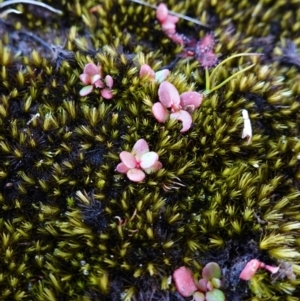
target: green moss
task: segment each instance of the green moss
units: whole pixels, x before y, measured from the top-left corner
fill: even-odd
[[[253,67],[206,96],[200,108],[193,113],[193,125],[187,133],[181,135],[179,122],[170,120],[164,124],[157,123],[151,112],[151,105],[157,101],[158,84],[139,77],[140,64],[147,63],[155,70],[173,65],[169,79],[181,93],[188,90],[205,91],[205,72],[194,59],[178,57],[182,48],[173,44],[161,31],[153,9],[123,0],[113,1],[62,1],[58,8],[64,12],[63,18],[23,5],[18,5],[24,14],[10,17],[1,26],[4,33],[0,45],[0,205],[0,259],[0,294],[4,300],[145,300],[164,298],[168,293],[175,300],[175,287],[167,279],[179,265],[187,265],[196,273],[213,258],[226,272],[224,289],[227,299],[237,295],[252,300],[296,300],[299,293],[300,224],[299,119],[299,87],[298,66],[281,60],[288,40],[298,46],[298,3],[260,1],[254,5],[247,1],[192,1],[167,1],[168,7],[177,12],[191,16],[211,26],[218,39],[215,50],[222,60],[231,55],[243,52],[264,52],[262,57],[242,57],[231,60],[219,68],[212,79],[211,86],[215,86],[233,74],[253,63]],[[163,168],[156,173],[148,175],[143,183],[134,183],[115,171],[121,150],[129,151],[139,138],[146,139],[151,149],[159,154]],[[81,85],[79,78],[85,64],[91,61],[101,64],[105,73],[114,77],[113,100],[104,100],[97,89],[85,97],[78,96]],[[285,275],[274,280],[262,270],[247,284],[237,278],[245,262],[255,257],[273,265],[283,263],[291,265],[296,279]],[[196,39],[205,35],[205,29],[181,19],[178,24],[178,31]],[[253,132],[251,144],[241,138],[243,127],[242,108],[249,111]]]

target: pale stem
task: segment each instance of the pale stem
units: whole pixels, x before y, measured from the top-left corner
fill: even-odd
[[[209,72],[208,68],[205,68],[205,82],[206,80],[205,87],[207,92],[211,92],[209,91],[210,89],[210,79]]]
[[[64,13],[60,10],[55,9],[52,7],[44,3],[33,0],[10,0],[0,3],[0,9],[6,6],[8,6],[14,4],[18,4],[22,3],[29,4],[33,5],[40,6],[53,12],[61,15]]]
[[[230,60],[237,57],[248,56],[258,55],[262,55],[263,54],[255,53],[238,53],[240,54],[236,54],[231,56],[227,58],[222,61],[215,67],[210,76],[210,78],[212,78],[218,68],[223,65]]]
[[[212,89],[207,91],[207,94],[212,92],[220,88],[221,87],[233,78],[242,73],[248,70],[254,66],[255,66],[255,64],[251,64],[253,65],[248,66],[237,72],[232,75],[218,85],[213,88]]]

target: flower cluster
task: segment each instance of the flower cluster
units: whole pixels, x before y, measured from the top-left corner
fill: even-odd
[[[218,63],[218,59],[215,53],[214,54],[215,39],[213,33],[208,33],[210,34],[207,34],[201,39],[197,42],[195,50],[195,54],[196,58],[200,63],[203,68],[210,68],[214,66]]]
[[[155,103],[152,107],[152,112],[157,121],[162,123],[166,121],[169,117],[172,119],[177,119],[181,121],[183,125],[181,132],[184,132],[190,129],[192,121],[191,113],[201,105],[204,96],[196,92],[191,91],[185,92],[180,95],[179,94],[175,86],[169,82],[163,81],[160,85],[158,90],[159,102]]]
[[[118,164],[116,170],[121,173],[126,173],[128,178],[132,181],[139,182],[143,181],[146,175],[145,173],[149,174],[158,170],[162,168],[162,162],[158,161],[159,157],[157,153],[152,151],[149,151],[149,147],[147,142],[143,139],[139,139],[134,145],[131,152],[122,151],[119,156],[122,162]]]
[[[98,66],[93,63],[89,63],[85,65],[83,72],[80,76],[80,80],[85,86],[81,89],[79,93],[81,96],[85,96],[92,92],[93,88],[100,88],[101,90],[101,96],[106,99],[110,99],[113,97],[112,90],[111,90],[113,86],[113,79],[110,75],[106,75],[105,78],[103,73],[102,66],[98,64]]]
[[[199,281],[195,281],[191,270],[183,266],[174,271],[173,276],[174,281],[178,292],[184,297],[193,296],[193,301],[224,301],[225,297],[224,293],[220,289],[222,284],[221,279],[221,270],[219,265],[214,262],[210,262],[203,268],[202,273],[202,277]]]

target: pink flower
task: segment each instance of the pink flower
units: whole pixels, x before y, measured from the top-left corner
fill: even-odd
[[[148,143],[143,139],[139,139],[133,146],[132,152],[122,151],[119,156],[122,162],[118,164],[116,170],[121,173],[126,173],[128,178],[132,181],[137,182],[143,181],[145,177],[145,173],[149,174],[158,170],[162,168],[162,163],[158,161],[159,157],[157,153],[152,151],[150,153]]]
[[[81,81],[85,86],[81,89],[79,93],[81,96],[85,96],[92,92],[93,88],[100,88],[101,90],[101,95],[102,97],[107,99],[111,99],[113,96],[111,89],[113,85],[113,80],[111,76],[110,75],[106,75],[103,82],[103,72],[102,67],[103,66],[99,65],[98,66],[93,63],[89,63],[85,65],[83,73],[79,76],[79,77]]]
[[[201,105],[204,96],[194,91],[184,92],[180,96],[175,86],[167,81],[163,81],[160,85],[158,92],[159,100],[160,102],[155,103],[152,107],[152,112],[154,116],[158,122],[165,122],[169,116],[171,119],[177,119],[181,121],[183,125],[181,132],[187,131],[191,126],[192,122],[192,118],[190,113],[192,112]]]
[[[192,295],[193,295],[193,293],[197,291],[197,288],[195,284],[193,276],[192,271],[184,266],[180,267],[174,271],[173,276],[176,288],[180,295],[184,297],[188,297]]]
[[[168,69],[163,69],[157,72],[156,72],[147,64],[143,64],[140,69],[140,74],[139,72],[140,77],[148,77],[150,81],[155,81],[159,83],[160,83],[166,79],[170,72]]]
[[[277,273],[279,269],[279,267],[270,266],[265,264],[257,259],[251,259],[246,265],[242,271],[239,277],[241,279],[246,280],[246,281],[251,279],[255,274],[259,268],[263,268],[271,272],[272,273]]]

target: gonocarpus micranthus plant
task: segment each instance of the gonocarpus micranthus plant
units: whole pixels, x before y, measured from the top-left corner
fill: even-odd
[[[139,182],[143,181],[146,175],[156,171],[162,168],[162,162],[158,161],[159,157],[157,153],[152,151],[149,151],[149,147],[147,142],[143,139],[139,139],[134,145],[131,152],[126,151],[122,151],[119,156],[121,160],[116,169],[119,173],[125,173],[130,180],[135,182]]]
[[[163,81],[160,85],[158,90],[159,102],[155,103],[152,107],[152,112],[157,121],[162,123],[166,121],[169,117],[172,119],[177,119],[181,121],[183,126],[180,132],[185,132],[191,128],[192,120],[191,113],[201,105],[203,99],[203,95],[193,91],[189,91],[185,92],[180,95],[175,86],[167,81]]]
[[[114,96],[113,95],[111,90],[113,86],[113,79],[110,75],[106,75],[104,79],[103,76],[103,72],[102,67],[100,64],[96,65],[93,63],[89,63],[85,65],[83,72],[79,77],[81,81],[85,86],[81,89],[79,93],[81,96],[85,96],[92,92],[94,88],[100,88],[101,90],[101,96],[106,99],[110,99]]]

